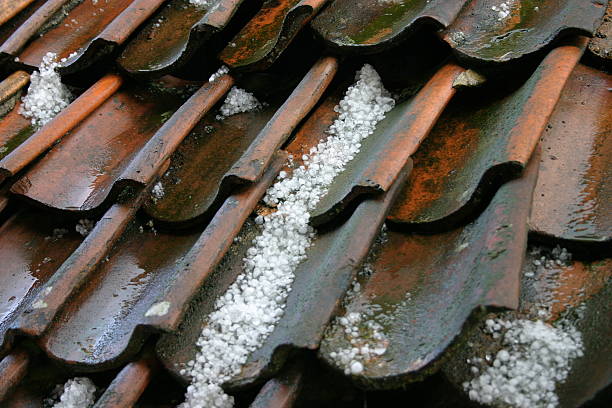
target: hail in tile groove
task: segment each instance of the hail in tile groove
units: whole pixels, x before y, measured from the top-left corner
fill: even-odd
[[[516,318],[509,312],[505,318],[499,317],[486,320],[483,331],[501,344],[501,348],[494,358],[489,355],[484,359],[477,357],[469,360],[471,371],[476,377],[462,384],[470,398],[478,402],[495,406],[526,408],[553,408],[559,405],[559,399],[555,392],[556,384],[565,381],[571,369],[572,362],[583,355],[582,335],[569,319],[562,318],[553,326],[540,319],[550,319],[550,310],[554,300],[549,293],[555,289],[554,277],[551,277],[559,266],[569,264],[572,255],[565,249],[557,247],[550,251],[537,247],[532,247],[528,253],[530,260],[525,266],[523,273],[526,286],[534,286],[536,280],[544,284],[544,295],[537,296],[533,310],[527,310],[527,317]]]
[[[290,178],[279,176],[279,180],[269,189],[264,200],[268,205],[276,207],[276,211],[256,218],[256,222],[262,226],[262,232],[254,240],[244,261],[243,272],[223,295],[215,302],[215,310],[211,315],[196,344],[200,350],[193,361],[189,362],[183,373],[192,379],[182,407],[229,407],[233,405],[233,399],[222,391],[221,385],[239,373],[248,356],[262,345],[282,316],[297,265],[306,258],[306,252],[316,233],[309,224],[310,214],[334,179],[359,152],[361,141],[373,132],[376,125],[394,105],[394,101],[384,88],[379,76],[371,66],[365,65],[357,74],[356,83],[348,89],[344,98],[335,109],[339,115],[328,131],[329,136],[312,149],[309,157],[305,157],[304,165],[294,170]]]
[[[220,109],[220,114],[216,116],[216,120],[222,120],[230,116],[240,113],[253,111],[261,108],[261,104],[253,94],[243,89],[233,86],[227,95],[223,104]]]
[[[52,405],[55,408],[87,408],[93,406],[95,399],[96,387],[91,380],[85,377],[76,377],[67,381],[64,386],[59,401]]]
[[[189,0],[189,3],[198,7],[210,7],[214,1],[215,0]]]
[[[61,62],[57,62],[57,55],[49,52],[43,57],[38,71],[34,71],[31,76],[31,81],[26,95],[22,99],[23,104],[20,108],[19,113],[25,117],[30,119],[33,126],[39,128],[46,124],[71,103],[72,96],[69,90],[61,81],[60,75],[55,71],[61,66]]]

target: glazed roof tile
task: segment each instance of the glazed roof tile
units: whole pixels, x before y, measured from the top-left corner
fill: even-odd
[[[223,386],[254,407],[300,406],[302,384],[314,373],[343,372],[329,354],[345,341],[333,318],[375,303],[395,317],[383,326],[389,351],[365,364],[364,371],[342,380],[364,389],[399,389],[442,369],[456,385],[467,377],[465,337],[477,338],[486,306],[526,312],[541,295],[555,298],[551,320],[583,309],[579,327],[585,335],[585,355],[566,384],[558,389],[563,406],[578,406],[610,384],[610,346],[598,340],[610,336],[610,260],[604,251],[610,239],[609,192],[609,74],[579,62],[593,32],[588,53],[606,61],[608,20],[597,29],[606,8],[604,2],[511,2],[507,19],[490,12],[493,1],[403,2],[298,0],[255,2],[220,0],[200,9],[183,0],[82,1],[0,1],[0,36],[4,79],[0,87],[0,230],[0,377],[0,400],[16,406],[34,406],[73,371],[91,376],[101,389],[95,407],[136,406],[151,382],[168,374],[186,382],[179,369],[197,353],[195,342],[215,302],[241,271],[244,254],[258,230],[251,215],[274,211],[259,202],[282,168],[289,173],[288,153],[298,166],[338,115],[334,109],[361,62],[372,62],[399,101],[315,209],[312,222],[320,231],[300,266],[281,321],[259,350],[253,352],[240,374]],[[30,75],[48,50],[65,57],[77,53],[62,69],[79,97],[53,120],[37,131],[18,112]],[[551,287],[522,273],[521,266],[532,261],[527,240],[576,245],[576,261],[547,277],[557,283]],[[235,83],[263,96],[267,104],[260,110],[217,119],[217,105]],[[79,217],[98,221],[86,238],[77,233],[74,226]],[[220,63],[228,64],[231,72],[212,82],[200,82]],[[541,60],[539,66],[510,64],[526,56]],[[362,291],[344,299],[358,275]],[[164,188],[164,196],[150,194],[158,180]],[[370,265],[371,275],[360,273],[364,261]],[[471,69],[486,65],[486,78]],[[384,221],[390,221],[382,239],[379,233]],[[181,401],[165,400],[159,404],[167,407]]]

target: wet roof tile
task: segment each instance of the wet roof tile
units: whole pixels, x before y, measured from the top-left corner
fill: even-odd
[[[218,57],[231,68],[246,70],[262,70],[269,67],[303,27],[309,21],[328,0],[266,0],[258,14],[254,16],[230,42]]]
[[[501,183],[517,175],[528,161],[551,114],[567,79],[584,50],[585,40],[580,40],[557,48],[550,52],[530,78],[517,89],[496,91],[487,88],[458,95],[451,103],[414,157],[414,170],[389,215],[390,222],[406,224],[409,228],[424,230],[437,230],[449,228],[471,215]]]
[[[364,52],[374,52],[391,46],[405,38],[424,24],[430,24],[434,27],[445,27],[452,23],[466,0],[402,1],[356,0],[335,0],[313,20],[312,26],[328,45],[343,51]]]
[[[445,233],[428,235],[419,235],[390,230],[377,246],[373,248],[374,257],[369,263],[371,277],[363,279],[361,293],[349,300],[344,313],[366,313],[369,307],[374,312],[362,324],[380,319],[388,344],[385,354],[365,361],[363,372],[354,379],[368,388],[395,388],[409,380],[420,379],[440,359],[445,350],[460,333],[463,325],[474,311],[481,306],[517,308],[519,299],[519,280],[527,238],[526,222],[531,204],[531,197],[537,176],[538,164],[536,160],[532,160],[525,175],[501,187],[485,211],[472,223]],[[321,346],[321,355],[330,365],[341,370],[329,355],[337,349],[348,347],[343,326],[335,324],[326,335]]]
[[[128,72],[135,75],[160,75],[176,69],[187,62],[199,46],[226,27],[243,0],[225,0],[218,2],[212,7],[194,6],[187,0],[174,0],[167,3],[154,18],[149,21],[127,45],[118,59],[119,65]]]
[[[609,113],[609,108],[612,104],[612,96],[609,90],[612,86],[612,76],[579,63],[571,75],[545,131],[542,135],[541,143],[543,154],[530,222],[531,229],[540,234],[564,240],[574,240],[584,242],[597,242],[610,241],[612,237],[612,182],[612,164],[610,160],[612,156],[612,117]]]
[[[257,181],[268,166],[275,152],[290,136],[292,132],[318,101],[334,77],[338,64],[334,58],[324,58],[315,64],[284,102],[278,99],[270,100],[264,108],[251,112],[237,114],[227,118],[218,118],[218,112],[212,112],[201,121],[173,157],[170,169],[160,180],[164,188],[164,196],[149,202],[146,207],[147,213],[158,220],[168,223],[187,223],[206,215],[212,208],[215,201],[223,200],[232,187],[240,183]],[[225,152],[220,157],[216,154],[220,151]]]
[[[556,39],[564,35],[572,34],[593,35],[599,24],[605,10],[604,2],[599,0],[585,1],[562,0],[550,2],[541,2],[529,0],[511,1],[505,3],[508,7],[507,15],[499,10],[500,2],[496,0],[482,1],[469,1],[456,19],[443,34],[443,38],[451,45],[462,62],[471,63],[502,63],[528,56],[548,46]]]
[[[517,312],[520,316],[529,315],[531,308],[540,306],[542,299],[552,300],[552,312],[546,320],[551,323],[563,317],[573,322],[581,333],[584,346],[584,356],[575,361],[567,379],[562,383],[557,385],[556,391],[560,400],[559,407],[577,407],[592,399],[600,391],[610,384],[612,376],[612,360],[610,356],[611,346],[609,341],[604,341],[612,336],[612,325],[609,317],[611,312],[609,299],[612,292],[612,258],[604,258],[596,261],[575,260],[548,268],[544,273],[539,273],[532,277],[523,275],[521,285],[521,305]],[[443,370],[453,383],[459,385],[466,379],[471,377],[466,359],[473,358],[475,353],[482,349],[489,353],[497,353],[495,341],[481,330],[485,319],[490,316],[485,315],[471,322],[465,330],[459,346],[450,353],[450,357]],[[529,250],[526,255],[526,265],[530,264],[539,259]]]

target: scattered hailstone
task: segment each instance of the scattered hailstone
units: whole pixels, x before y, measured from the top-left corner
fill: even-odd
[[[386,353],[388,342],[388,338],[384,335],[382,326],[374,320],[370,320],[368,315],[364,313],[351,312],[344,316],[337,319],[334,324],[340,327],[348,343],[348,347],[336,349],[328,355],[340,366],[343,367],[346,375],[355,375],[359,374],[363,371],[365,363]]]
[[[229,73],[229,69],[227,66],[223,65],[214,73],[209,77],[208,82],[213,82],[217,80],[219,78],[228,73]]]
[[[556,384],[565,381],[570,371],[573,360],[583,355],[583,346],[581,333],[569,322],[562,322],[556,327],[551,326],[540,320],[535,321],[524,319],[509,320],[497,319],[487,319],[484,330],[495,338],[501,337],[503,347],[497,354],[490,365],[486,365],[482,368],[475,365],[470,368],[478,376],[462,385],[471,399],[480,403],[496,406],[509,406],[519,408],[554,408],[560,403],[555,392]],[[483,362],[478,357],[474,362]]]
[[[164,196],[165,193],[164,188],[161,181],[158,181],[154,186],[151,192],[153,201],[155,203]]]
[[[310,214],[333,180],[357,154],[362,140],[373,133],[376,125],[394,105],[394,101],[384,88],[379,76],[371,66],[365,65],[357,74],[356,83],[348,89],[344,98],[336,108],[339,116],[330,128],[327,140],[320,142],[311,152],[304,165],[294,170],[292,176],[278,181],[269,189],[264,201],[269,205],[276,206],[276,211],[257,217],[263,231],[255,239],[244,260],[243,272],[221,297],[216,300],[215,307],[197,342],[199,350],[194,360],[190,361],[181,373],[190,377],[192,382],[187,389],[186,401],[180,406],[184,408],[207,407],[233,407],[233,399],[222,390],[221,385],[239,373],[251,353],[260,348],[282,317],[297,265],[306,258],[306,252],[316,234],[309,224]],[[352,369],[360,370],[356,364]]]
[[[261,104],[253,94],[243,89],[233,86],[220,109],[220,115],[215,116],[217,120],[222,120],[235,114],[253,111],[261,108]]]
[[[87,408],[93,406],[96,389],[96,387],[91,380],[85,377],[75,377],[75,378],[68,380],[65,384],[61,395],[58,402],[53,405],[53,408]]]
[[[32,73],[27,94],[22,99],[23,104],[20,109],[19,113],[25,117],[31,119],[32,126],[40,128],[51,120],[66,107],[68,106],[72,98],[71,93],[61,81],[61,77],[56,70],[61,65],[57,60],[57,54],[49,52],[43,58],[39,70]]]
[[[86,237],[91,231],[95,226],[95,221],[88,219],[80,219],[76,225],[75,227],[76,231],[84,237]]]
[[[506,2],[502,2],[499,6],[492,6],[491,9],[497,13],[497,21],[501,21],[505,19],[509,16],[511,12],[511,8],[515,0],[507,0]]]

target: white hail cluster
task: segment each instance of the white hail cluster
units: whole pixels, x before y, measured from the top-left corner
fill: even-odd
[[[53,405],[53,408],[87,408],[93,406],[96,389],[96,387],[91,380],[85,377],[75,377],[75,378],[68,380],[63,387],[63,391],[58,402]]]
[[[340,173],[359,150],[361,141],[373,132],[376,125],[394,105],[375,70],[367,64],[357,74],[357,82],[347,90],[346,95],[336,108],[339,116],[329,130],[329,137],[310,152],[312,157],[292,173],[292,178],[279,177],[279,181],[269,189],[265,201],[270,205],[276,206],[276,211],[255,220],[262,226],[262,232],[255,239],[244,261],[243,272],[224,294],[216,300],[215,309],[196,343],[200,350],[193,361],[189,362],[182,374],[190,376],[193,381],[187,390],[186,400],[180,407],[231,407],[234,399],[223,392],[221,385],[239,373],[248,356],[262,345],[282,316],[297,265],[303,260],[315,234],[309,223],[310,212],[324,194],[336,175]]]
[[[91,231],[95,226],[96,222],[92,220],[88,219],[80,219],[76,225],[75,230],[84,237],[86,237]]]
[[[481,373],[478,366],[471,366],[472,372],[481,374],[462,385],[471,399],[480,403],[498,406],[510,406],[520,408],[555,408],[559,402],[555,389],[557,383],[562,382],[567,378],[573,360],[583,355],[582,334],[569,323],[555,327],[549,325],[540,320],[535,321],[523,319],[512,320],[488,319],[484,330],[495,338],[502,336],[503,349],[498,352],[491,365],[484,368]]]
[[[196,6],[201,7],[209,7],[213,2],[213,0],[189,0],[189,3]]]
[[[216,116],[216,120],[222,120],[228,117],[239,113],[248,112],[261,108],[261,104],[253,94],[243,89],[234,86],[228,93],[224,102],[220,109],[220,114]]]
[[[228,73],[229,73],[229,69],[227,66],[223,65],[214,73],[209,77],[208,82],[213,82],[215,81],[222,76]]]
[[[344,316],[337,319],[335,324],[340,326],[345,338],[349,343],[349,347],[345,348],[340,348],[328,354],[339,366],[343,367],[346,375],[355,375],[359,374],[363,371],[365,363],[372,359],[380,356],[386,353],[388,340],[384,334],[381,325],[373,320],[368,320],[366,315],[362,313],[352,312]]]
[[[71,93],[61,81],[61,78],[56,69],[62,65],[57,60],[57,55],[49,52],[43,57],[38,71],[34,71],[31,76],[27,95],[22,98],[23,103],[20,109],[19,113],[27,118],[31,119],[32,125],[37,128],[41,127],[51,120],[66,107],[68,106],[71,101],[72,97]]]
[[[498,6],[492,6],[491,9],[497,13],[497,21],[501,21],[505,19],[510,15],[511,11],[511,7],[514,1],[515,0],[508,0],[507,2],[503,2]]]

